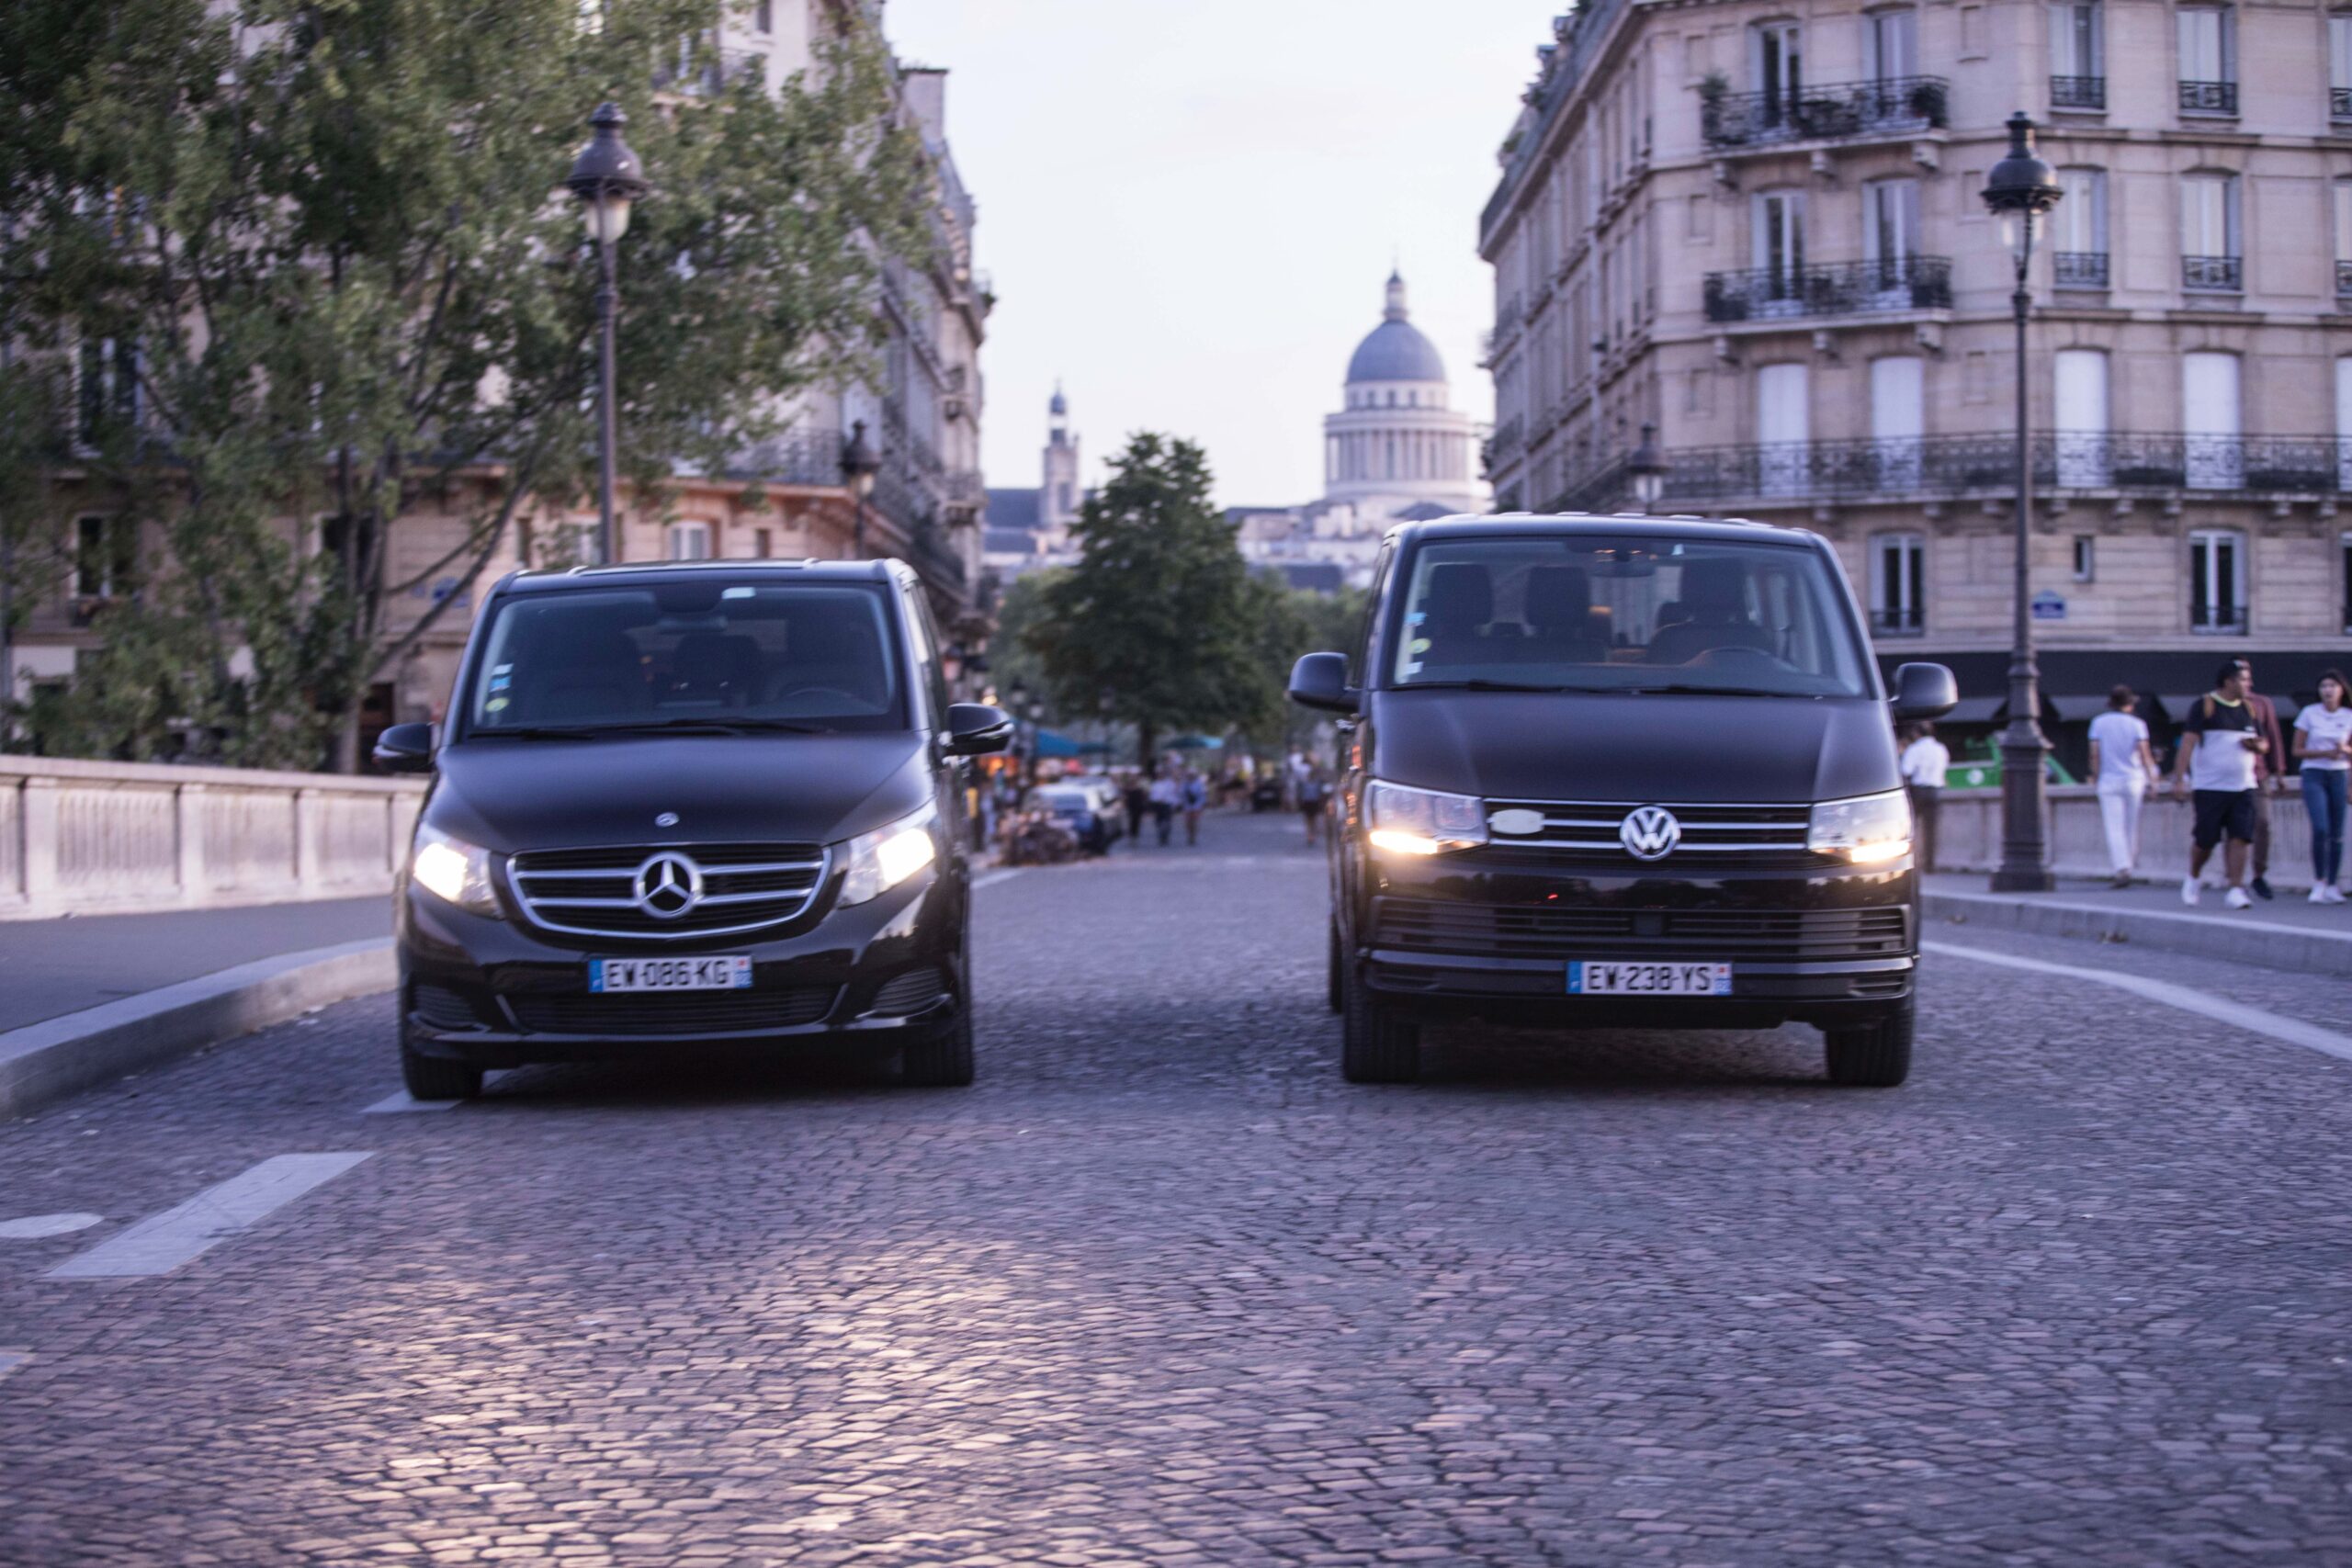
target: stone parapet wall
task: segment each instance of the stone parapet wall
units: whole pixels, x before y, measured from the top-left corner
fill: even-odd
[[[1938,871],[1991,871],[1999,864],[2001,846],[2001,796],[1996,789],[1946,790],[1939,812]],[[2110,874],[2098,798],[2090,785],[2052,786],[2047,824],[2052,867],[2060,875],[2103,877]],[[2168,790],[2149,795],[2143,809],[2138,872],[2152,880],[2177,879],[2187,874],[2191,818],[2189,803],[2173,799]],[[2278,888],[2307,891],[2312,884],[2309,826],[2301,792],[2291,782],[2288,790],[2269,798],[2273,839],[2268,878]],[[2208,874],[2219,876],[2219,854]]]

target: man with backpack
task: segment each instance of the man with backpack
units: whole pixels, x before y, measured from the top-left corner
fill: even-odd
[[[2245,885],[2249,853],[2256,835],[2256,803],[2258,767],[2270,744],[2247,701],[2244,668],[2234,661],[2220,668],[2215,689],[2194,705],[2185,724],[2175,766],[2175,795],[2194,794],[2194,822],[2188,875],[2180,887],[2183,902],[2193,907],[2199,901],[2202,871],[2215,846],[2225,841],[2226,907],[2235,909],[2248,908],[2253,901]]]

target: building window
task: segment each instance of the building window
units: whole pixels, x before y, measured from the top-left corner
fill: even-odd
[[[2335,291],[2341,310],[2345,299],[2352,298],[2352,177],[2335,180],[2332,187],[2332,221],[2334,243]]]
[[[2233,174],[2192,174],[2183,178],[2181,191],[2183,288],[2188,291],[2238,293],[2244,288],[2241,253],[2239,182]]]
[[[135,590],[137,558],[137,525],[134,520],[118,516],[84,516],[76,520],[74,567],[74,594],[79,599],[97,602],[129,594]]]
[[[1793,189],[1759,192],[1752,198],[1751,262],[1762,285],[1751,307],[1760,315],[1803,314],[1805,307],[1803,276],[1804,262],[1804,193]]]
[[[95,446],[114,432],[130,428],[137,423],[140,405],[136,350],[130,338],[95,337],[84,339],[76,375],[76,435],[82,446]]]
[[[2103,7],[2095,0],[2052,6],[2051,15],[2052,49],[2051,95],[2052,108],[2103,112],[2107,105],[2103,51]]]
[[[1917,12],[1909,6],[1868,13],[1864,18],[1872,81],[1883,84],[1914,76],[1917,70]]]
[[[2232,490],[2243,487],[2245,478],[2241,417],[2240,360],[2235,354],[2199,350],[2182,355],[2183,398],[2184,481],[2188,488],[2199,490]]]
[[[2335,381],[2336,480],[2339,491],[2352,492],[2352,355],[2335,360]]]
[[[1916,533],[1875,536],[1871,542],[1871,605],[1872,630],[1878,636],[1917,636],[1924,630],[1924,538]]]
[[[2072,539],[2072,580],[2077,582],[2089,582],[2095,580],[2095,536],[2086,535],[2076,535]]]
[[[2189,535],[2189,615],[2191,631],[2201,634],[2243,635],[2247,626],[2246,595],[2244,576],[2244,536],[2234,532],[2220,530],[2197,530]]]
[[[2062,288],[2105,289],[2110,286],[2105,173],[2099,168],[2070,167],[2058,170],[2058,182],[2064,195],[2050,217],[2055,285]]]
[[[753,529],[753,552],[755,558],[763,559],[771,558],[773,553],[771,530],[763,527]]]
[[[2109,414],[2108,355],[2099,349],[2062,349],[2053,355],[2055,467],[2058,484],[2067,488],[2101,490],[2113,482]]]
[[[2185,114],[2235,116],[2238,112],[2233,9],[2222,6],[2182,7],[2177,14],[2178,51],[2178,105]]]
[[[681,522],[670,525],[667,541],[667,556],[670,560],[687,561],[710,559],[712,556],[712,525],[706,522]]]
[[[2352,534],[2339,535],[2339,565],[2342,586],[2341,602],[2341,623],[2346,635],[2352,636]]]
[[[1798,22],[1782,20],[1757,24],[1750,30],[1752,65],[1756,89],[1763,97],[1758,111],[1758,122],[1765,128],[1777,128],[1787,122],[1796,112],[1802,89],[1802,27]]]
[[[2330,118],[2337,121],[2352,119],[2352,13],[2331,14],[2327,19],[2327,43],[2330,72]]]
[[[773,0],[758,0],[753,8],[753,23],[755,30],[763,35],[773,33]]]

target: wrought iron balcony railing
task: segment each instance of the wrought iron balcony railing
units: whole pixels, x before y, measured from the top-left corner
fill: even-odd
[[[2099,75],[2073,75],[2050,77],[2051,102],[2053,108],[2086,110],[2104,110],[2106,107],[2106,77]]]
[[[2189,623],[2192,633],[2210,635],[2233,635],[2245,632],[2248,625],[2246,605],[2214,604],[2192,599],[2189,608]]]
[[[1908,75],[1856,83],[1721,95],[1702,101],[1702,132],[1707,144],[1719,150],[1768,145],[1797,141],[1832,140],[1940,128],[1946,123],[1949,86],[1945,78]]]
[[[2054,281],[2058,288],[2104,289],[2109,287],[2109,255],[2104,252],[2055,252],[2053,255]]]
[[[1705,315],[1710,321],[1724,322],[1951,307],[1950,262],[1944,257],[1904,256],[1854,262],[1761,268],[1706,275],[1704,288]]]
[[[2335,264],[2335,287],[2339,298],[2352,296],[2352,261],[2338,260]]]
[[[727,470],[726,477],[780,484],[809,486],[838,486],[844,483],[841,464],[842,438],[838,431],[828,428],[794,429],[760,444]]]
[[[2188,290],[2210,292],[2241,292],[2243,288],[2243,265],[2240,256],[2199,256],[2183,255],[2182,260],[2183,288]]]
[[[2330,89],[2330,118],[2340,120],[2352,119],[2352,87],[2336,86]]]
[[[2181,80],[2178,84],[2178,107],[2185,113],[2233,116],[2238,113],[2238,83]]]
[[[1871,610],[1871,629],[1876,635],[1899,637],[1922,635],[1924,631],[1923,610],[1918,606],[1896,606],[1878,605]]]

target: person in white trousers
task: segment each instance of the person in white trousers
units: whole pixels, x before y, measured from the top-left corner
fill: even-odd
[[[2119,888],[2130,886],[2136,865],[2142,809],[2147,788],[2161,774],[2151,749],[2149,727],[2135,713],[2136,694],[2129,686],[2119,684],[2110,691],[2108,708],[2090,726],[2090,757],[2114,884]]]

